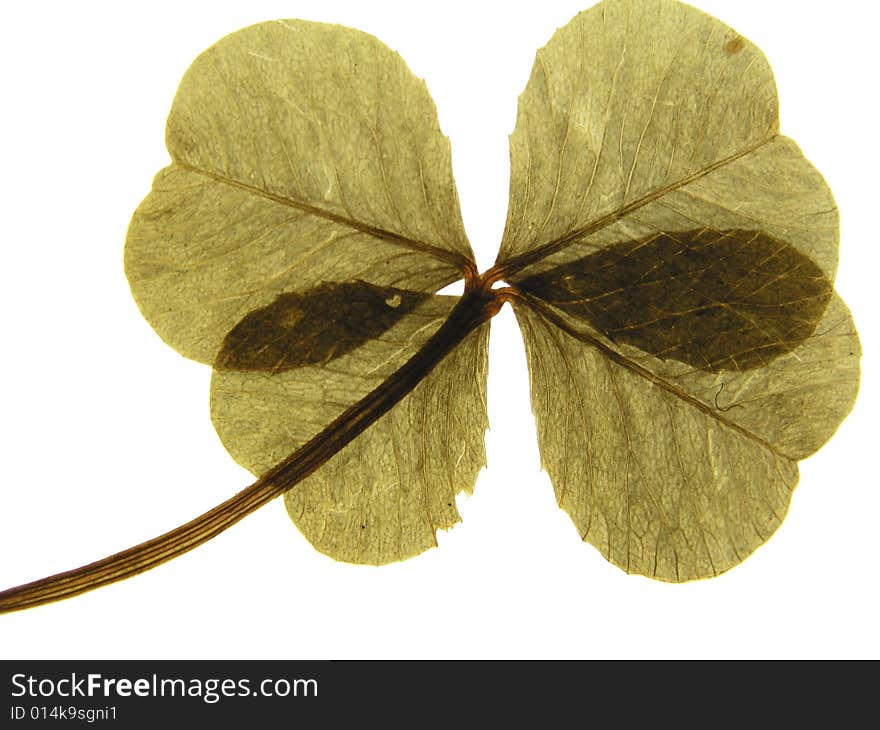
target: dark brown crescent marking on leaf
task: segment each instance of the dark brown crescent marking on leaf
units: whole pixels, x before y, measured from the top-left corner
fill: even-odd
[[[280,372],[308,365],[322,364],[348,353],[370,340],[378,337],[430,296],[425,293],[373,285],[361,280],[341,283],[326,283],[305,292],[282,294],[267,306],[249,313],[228,333],[214,364],[216,369]]]
[[[699,229],[657,235],[613,245],[588,256],[516,282],[518,288],[584,320],[614,342],[630,345],[664,359],[674,359],[709,371],[744,370],[759,367],[794,349],[814,332],[832,293],[832,284],[813,261],[788,244],[760,231]]]

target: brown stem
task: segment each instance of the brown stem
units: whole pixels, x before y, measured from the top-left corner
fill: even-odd
[[[437,364],[475,329],[496,314],[502,303],[477,281],[470,282],[465,294],[444,323],[415,355],[379,386],[350,408],[284,461],[263,475],[252,485],[216,507],[191,521],[158,537],[90,564],[0,592],[0,613],[19,610],[70,597],[140,573],[180,555],[211,539],[266,503],[279,496],[313,472],[405,397]]]

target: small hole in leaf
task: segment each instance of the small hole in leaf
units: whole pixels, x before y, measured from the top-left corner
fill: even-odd
[[[437,295],[458,296],[462,296],[464,292],[464,280],[461,279],[446,286],[436,292]]]

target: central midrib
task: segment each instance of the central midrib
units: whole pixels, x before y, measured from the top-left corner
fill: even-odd
[[[193,166],[179,160],[173,160],[174,165],[188,171],[273,202],[318,217],[325,219],[414,251],[422,252],[451,264],[464,273],[474,265],[464,256],[454,251],[445,249],[337,214],[248,184],[235,179]]]
[[[782,452],[771,443],[736,422],[729,419],[714,409],[645,367],[636,363],[604,343],[590,333],[579,330],[570,324],[548,304],[535,297],[519,293],[515,298],[537,313],[541,317],[571,336],[596,348],[605,357],[636,374],[694,407],[720,423],[767,449],[778,457],[791,461],[797,461],[793,457]]]
[[[780,135],[776,131],[771,135],[707,167],[656,190],[633,202],[622,206],[587,225],[573,231],[536,248],[513,257],[505,261],[498,261],[494,268],[499,268],[503,270],[505,277],[509,277],[561,250],[573,242],[597,232],[641,208],[707,175],[752,153],[761,147],[777,139]]]

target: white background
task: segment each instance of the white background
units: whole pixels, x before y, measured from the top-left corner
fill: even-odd
[[[755,42],[768,55],[780,89],[783,132],[793,137],[827,178],[842,211],[839,289],[853,311],[865,349],[862,393],[853,413],[821,453],[805,461],[788,518],[774,537],[741,566],[715,580],[675,586],[623,574],[581,541],[540,470],[522,346],[509,309],[492,323],[488,463],[472,497],[458,499],[464,523],[439,536],[439,548],[407,562],[377,569],[339,564],[315,552],[290,522],[281,503],[272,503],[208,544],[152,572],[74,599],[0,618],[0,658],[687,657],[878,657],[878,599],[877,358],[878,195],[876,18],[868,2],[696,1]],[[196,55],[228,32],[261,20],[290,16],[341,23],[369,31],[401,53],[416,74],[426,79],[451,145],[465,222],[482,269],[492,264],[505,217],[508,179],[507,138],[536,49],[590,1],[505,3],[240,2],[201,3],[6,5],[0,47],[2,251],[0,275],[0,588],[87,563],[175,527],[248,485],[252,478],[228,457],[211,427],[208,410],[209,368],[185,360],[163,344],[141,317],[129,293],[122,267],[123,240],[130,215],[168,159],[163,140],[165,118],[180,77]]]

